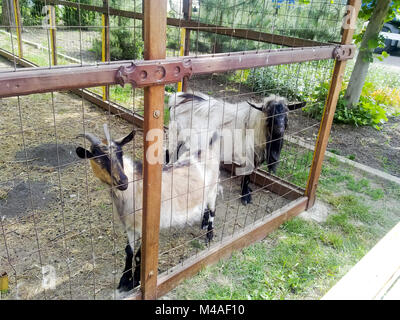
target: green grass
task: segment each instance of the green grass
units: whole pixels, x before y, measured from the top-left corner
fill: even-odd
[[[277,169],[276,175],[289,181],[301,187],[305,187],[307,182],[308,174],[308,169],[311,164],[313,152],[305,150],[299,151],[293,149],[293,145],[289,143],[285,143],[281,153],[280,163]],[[266,166],[262,169],[267,170]]]
[[[344,166],[334,157],[325,160],[319,184],[318,197],[329,205],[329,215],[325,223],[310,222],[297,217],[283,224],[263,241],[235,253],[230,259],[219,262],[217,265],[205,268],[196,276],[187,280],[173,292],[174,298],[185,299],[319,299],[356,263],[375,245],[378,240],[400,220],[400,206],[391,207],[386,211],[385,206],[388,201],[400,201],[400,187],[396,185],[379,185],[376,181],[356,176],[351,167]],[[299,155],[290,154],[290,147],[285,154],[287,165],[280,166],[278,173],[282,176],[291,176],[291,181],[303,184],[307,177],[299,163],[307,163],[311,161],[309,152]]]

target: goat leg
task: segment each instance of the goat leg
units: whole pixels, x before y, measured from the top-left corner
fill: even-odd
[[[279,163],[280,155],[283,144],[283,136],[282,138],[272,137],[280,140],[274,141],[272,142],[268,158],[268,171],[271,173],[275,174]]]
[[[140,284],[140,274],[141,256],[141,248],[140,246],[135,256],[135,268],[133,278],[133,287],[139,286]]]
[[[131,247],[128,243],[125,249],[126,255],[125,267],[117,289],[121,291],[129,291],[133,289],[132,278],[132,268],[133,252]]]
[[[207,228],[209,224],[209,218],[210,210],[207,208],[204,212],[201,226],[201,230],[202,228],[203,230]]]
[[[213,223],[215,215],[215,211],[210,211],[210,216],[208,222],[207,234],[207,238],[206,242],[211,242],[214,236],[214,228]]]
[[[165,153],[165,164],[169,164],[170,160],[169,150],[167,149]]]
[[[242,180],[241,187],[241,201],[243,205],[247,205],[247,204],[251,203],[252,198],[251,195],[252,190],[249,186],[250,180],[250,175],[245,175]]]

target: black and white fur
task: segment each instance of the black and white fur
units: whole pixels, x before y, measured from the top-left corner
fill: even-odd
[[[140,245],[135,255],[135,262],[136,266],[133,273],[133,259],[135,251],[135,241],[141,237],[142,227],[143,182],[141,161],[133,161],[123,154],[122,147],[133,139],[135,131],[119,140],[110,140],[108,131],[105,126],[106,139],[101,140],[95,136],[89,133],[80,136],[87,138],[91,143],[90,151],[78,146],[76,152],[79,157],[89,159],[95,176],[109,186],[114,208],[126,230],[128,238],[128,243],[125,249],[126,255],[125,268],[118,287],[119,292],[128,291],[140,283],[140,261],[141,257]],[[207,228],[206,241],[211,241],[213,237],[213,219],[215,215],[217,194],[220,189],[218,185],[219,177],[219,134],[215,131],[210,137],[207,150],[199,150],[192,155],[188,153],[183,153],[174,164],[164,166],[162,172],[162,189],[161,198],[160,229],[190,225],[201,221],[202,229]]]
[[[249,102],[244,102],[233,104],[221,101],[199,92],[193,94],[180,92],[170,96],[169,100],[170,116],[168,158],[173,162],[179,155],[181,150],[187,150],[194,147],[193,142],[205,130],[230,130],[233,138],[235,129],[241,130],[240,138],[225,139],[224,133],[221,133],[224,146],[221,150],[221,161],[225,161],[226,148],[228,148],[228,154],[232,155],[231,160],[237,163],[242,167],[247,167],[250,161],[253,168],[244,170],[237,174],[242,175],[241,192],[241,200],[244,205],[251,202],[250,174],[263,163],[267,163],[269,171],[275,173],[278,164],[283,143],[283,137],[288,125],[288,109],[286,99],[275,95],[265,98],[262,104],[256,104]],[[248,143],[245,134],[248,129],[254,130],[254,143]],[[243,145],[245,150],[243,155]]]

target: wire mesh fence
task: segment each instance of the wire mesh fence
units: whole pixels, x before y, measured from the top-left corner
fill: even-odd
[[[1,155],[0,200],[1,232],[0,248],[1,270],[8,274],[10,291],[4,298],[37,299],[120,299],[116,291],[122,274],[127,274],[130,282],[134,280],[139,261],[126,261],[127,231],[132,231],[135,239],[128,238],[135,255],[141,240],[141,234],[133,231],[137,226],[126,226],[131,216],[140,216],[143,210],[139,200],[123,218],[115,201],[119,186],[112,182],[115,175],[112,169],[120,160],[123,164],[121,171],[129,167],[127,203],[144,188],[139,163],[144,161],[143,128],[120,118],[127,114],[143,121],[144,109],[144,89],[110,84],[107,89],[100,87],[86,88],[87,92],[97,94],[92,102],[71,92],[40,93],[1,99],[0,119]],[[201,229],[206,209],[200,200],[196,223],[173,224],[172,215],[179,200],[189,215],[191,194],[210,192],[204,184],[208,158],[182,158],[176,163],[165,164],[162,173],[162,183],[171,187],[161,196],[161,213],[170,212],[170,224],[161,225],[158,272],[169,274],[192,259],[224,243],[250,227],[277,215],[303,196],[312,163],[313,151],[303,147],[301,143],[315,144],[320,123],[300,108],[288,109],[288,125],[283,136],[277,138],[283,145],[274,175],[257,175],[250,180],[252,202],[245,206],[241,203],[242,195],[242,177],[235,175],[232,166],[220,167],[218,189],[214,219],[207,218],[213,226],[213,240],[209,241],[210,228]],[[0,30],[1,57],[0,73],[16,72],[21,68],[21,58],[36,66],[54,68],[54,55],[57,55],[57,68],[93,65],[114,61],[143,59],[143,1],[34,1],[26,4],[20,0],[21,23],[10,12],[19,2],[2,1],[2,23]],[[177,57],[187,53],[198,58],[203,54],[307,46],[339,41],[343,15],[346,11],[346,2],[320,1],[309,5],[293,1],[168,1],[166,57]],[[334,64],[333,59],[288,64],[196,76],[185,80],[187,92],[199,92],[219,101],[222,110],[227,106],[234,108],[248,101],[261,105],[265,96],[278,95],[287,98],[288,106],[305,102],[307,109],[324,103],[324,97],[311,95],[315,88],[330,81]],[[79,159],[76,150],[80,146],[94,153],[93,142],[77,135],[90,133],[100,139],[104,153],[85,160]],[[137,132],[132,140],[123,147],[124,155],[132,159],[112,158],[111,143],[133,131]],[[190,186],[196,183],[191,170],[200,166],[204,178],[196,188]],[[167,84],[166,104],[180,88],[178,83]],[[166,105],[164,119],[165,129],[164,146],[168,146],[169,109]],[[109,164],[108,175],[97,167],[105,158]],[[49,7],[55,7],[55,22],[48,22]],[[266,123],[279,115],[266,116],[262,112],[259,120]],[[186,178],[187,189],[178,178],[180,173]],[[110,140],[104,130],[104,123],[108,126]],[[267,140],[257,147],[267,149]],[[111,105],[118,105],[119,111],[112,110]],[[268,166],[264,164],[259,167],[268,172]],[[23,56],[17,56],[21,45]],[[22,29],[21,35],[16,34],[18,27]],[[184,167],[189,174],[181,173]],[[105,89],[110,95],[105,99]]]

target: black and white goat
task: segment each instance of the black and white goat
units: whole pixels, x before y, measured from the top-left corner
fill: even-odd
[[[283,143],[283,137],[288,125],[288,109],[286,99],[275,95],[265,98],[262,104],[258,105],[250,102],[243,102],[236,104],[231,104],[211,97],[199,92],[193,94],[180,92],[170,96],[169,103],[170,115],[168,157],[173,163],[182,150],[190,149],[193,145],[192,140],[204,130],[221,130],[223,146],[221,150],[221,161],[228,163],[237,162],[243,170],[236,170],[236,174],[243,176],[241,186],[241,200],[244,205],[251,202],[250,174],[265,161],[269,171],[275,173],[278,164]],[[252,140],[247,137],[248,131],[252,134]]]
[[[123,154],[122,147],[134,138],[134,131],[125,137],[117,140],[111,140],[106,125],[104,129],[106,138],[102,140],[90,133],[82,134],[77,137],[84,137],[89,140],[91,144],[90,151],[78,146],[76,152],[79,157],[89,159],[94,175],[110,187],[110,191],[114,207],[127,233],[129,243],[126,247],[126,259],[124,272],[118,287],[119,292],[128,291],[139,284],[140,278],[140,245],[135,256],[136,267],[132,275],[135,240],[140,238],[142,230],[142,213],[143,193],[142,162],[133,160]],[[207,229],[206,242],[213,239],[213,220],[215,215],[217,194],[219,189],[218,185],[219,173],[219,134],[215,131],[209,138],[208,150],[199,150],[191,156],[187,153],[183,153],[175,163],[171,165],[164,166],[162,172],[162,187],[160,221],[160,230],[171,227],[181,227],[202,221],[202,228]]]

